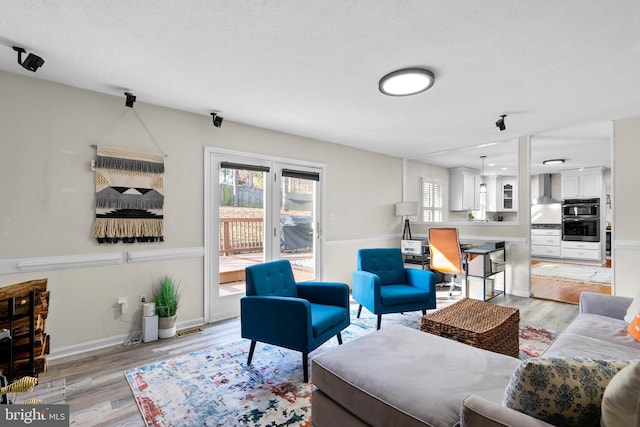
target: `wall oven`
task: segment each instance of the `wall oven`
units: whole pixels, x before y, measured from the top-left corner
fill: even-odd
[[[592,199],[567,199],[562,202],[562,217],[600,217],[600,198],[594,198]]]
[[[562,240],[567,241],[575,241],[600,242],[600,199],[596,198],[594,199],[568,199],[563,201],[562,208]]]
[[[563,218],[562,229],[562,239],[565,241],[575,241],[600,242],[600,222],[599,218],[586,218]]]

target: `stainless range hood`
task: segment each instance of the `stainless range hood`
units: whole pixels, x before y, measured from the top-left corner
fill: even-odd
[[[538,174],[539,184],[539,197],[534,200],[534,204],[549,204],[560,203],[560,201],[555,199],[551,197],[551,174]]]

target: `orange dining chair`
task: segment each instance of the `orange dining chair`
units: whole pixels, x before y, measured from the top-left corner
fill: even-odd
[[[458,235],[458,230],[455,228],[429,228],[429,235],[430,266],[432,270],[451,275],[449,294],[451,296],[456,285],[455,279],[462,271],[462,258]]]

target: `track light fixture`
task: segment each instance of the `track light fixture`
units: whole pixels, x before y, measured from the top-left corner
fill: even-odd
[[[222,125],[224,118],[216,113],[213,112],[209,114],[211,114],[213,122],[213,124],[216,128],[220,128]]]
[[[505,114],[501,115],[500,114],[500,119],[495,123],[497,127],[498,127],[500,131],[504,131],[506,128],[506,126],[504,120],[507,115]]]
[[[46,62],[41,58],[41,57],[31,53],[28,54],[26,58],[22,62],[22,54],[26,52],[24,48],[13,46],[14,51],[18,52],[18,56],[17,59],[19,64],[26,69],[30,71],[34,72]]]
[[[127,92],[125,92],[126,99],[125,104],[128,107],[132,108],[136,100],[136,96],[134,94]]]

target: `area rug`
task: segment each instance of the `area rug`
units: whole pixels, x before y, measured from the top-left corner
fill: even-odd
[[[520,350],[519,354],[519,358],[523,360],[534,357],[539,357],[557,338],[559,334],[557,332],[524,324],[520,324],[520,333],[519,346]]]
[[[240,340],[231,344],[202,351],[126,371],[125,375],[147,426],[311,426],[311,394],[314,384],[302,382],[301,353],[258,342],[251,367],[246,365],[249,344],[249,340]],[[543,352],[553,340],[554,334],[543,329],[524,325],[521,334],[521,357],[532,357]],[[347,342],[374,331],[376,326],[376,316],[364,310],[360,319],[355,318],[356,305],[352,305],[352,324],[342,333],[343,341]],[[399,324],[418,329],[421,321],[421,312],[383,315],[382,327],[394,324]],[[338,345],[336,339],[332,339],[309,355],[310,359],[327,349]]]
[[[531,267],[531,275],[533,276],[552,279],[576,282],[593,283],[611,285],[612,269],[608,268],[603,268],[595,266],[540,262]]]

